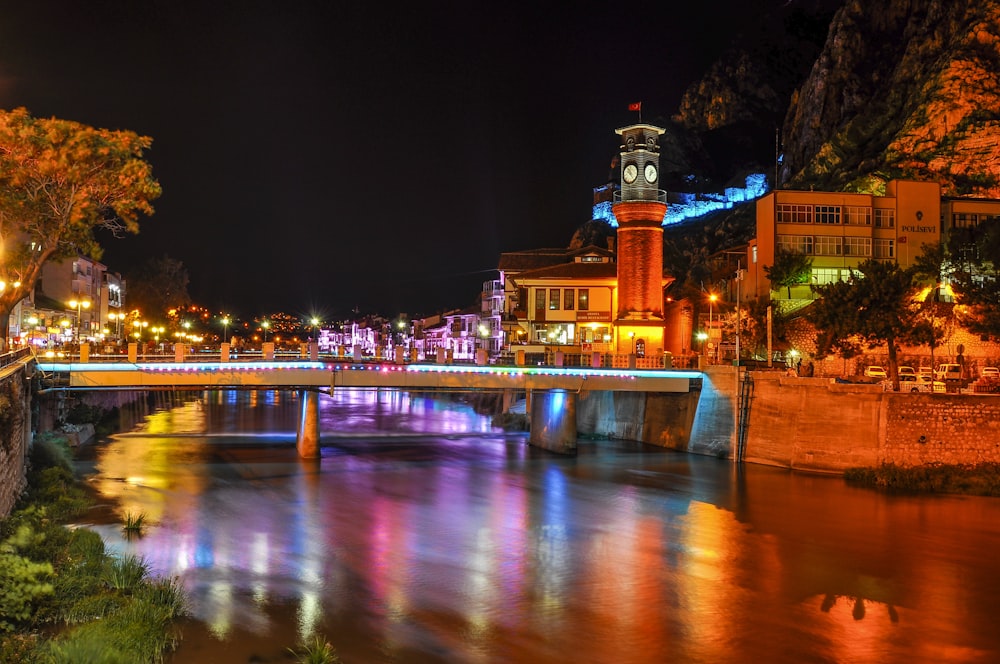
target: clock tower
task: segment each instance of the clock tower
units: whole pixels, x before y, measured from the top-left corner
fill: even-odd
[[[617,279],[618,303],[615,323],[617,352],[650,355],[664,351],[663,272],[663,234],[662,223],[667,209],[665,192],[659,186],[659,151],[658,140],[665,130],[651,125],[637,124],[615,130],[622,139],[620,150],[621,178],[620,198],[612,206],[619,225],[617,235]]]

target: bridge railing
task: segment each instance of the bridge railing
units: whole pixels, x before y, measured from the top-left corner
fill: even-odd
[[[489,360],[490,366],[550,366],[651,370],[662,369],[698,369],[698,357],[665,356],[642,357],[619,353],[606,353],[536,352],[538,353],[502,354]],[[186,353],[179,360],[185,363],[216,362],[224,361],[233,363],[271,361],[275,362],[308,360],[310,356],[299,351],[278,351],[270,358],[265,358],[260,350],[231,350],[227,359],[222,358],[220,349],[202,349]],[[366,357],[359,359],[335,353],[317,353],[317,361],[358,364],[397,364],[395,358],[375,357]],[[77,363],[82,360],[79,352],[50,352],[37,354],[37,359],[42,362]],[[147,353],[136,355],[135,364],[176,363],[179,358],[172,353]],[[132,363],[126,354],[90,352],[87,357],[87,363]],[[436,356],[413,359],[408,355],[403,363],[438,364]],[[475,365],[473,360],[460,359],[442,363],[452,365]]]

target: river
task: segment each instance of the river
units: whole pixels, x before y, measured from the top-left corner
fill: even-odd
[[[997,608],[1000,595],[1000,498],[894,495],[849,486],[841,479],[674,452],[625,441],[581,440],[577,457],[562,457],[528,446],[525,434],[505,434],[464,404],[386,391],[339,390],[321,398],[322,459],[299,460],[294,443],[300,400],[291,392],[211,392],[150,414],[133,428],[87,448],[77,462],[102,501],[85,524],[101,533],[111,551],[143,555],[157,575],[176,576],[187,592],[191,613],[172,663],[288,662],[287,649],[318,633],[332,643],[344,664],[392,662],[410,663],[880,662],[1000,662]],[[127,511],[145,513],[151,524],[142,538],[125,539],[118,524]]]

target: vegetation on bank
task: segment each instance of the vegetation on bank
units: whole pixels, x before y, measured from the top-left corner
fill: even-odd
[[[175,620],[184,614],[184,596],[176,579],[150,578],[147,564],[139,557],[109,555],[99,534],[85,528],[71,529],[62,525],[84,513],[93,504],[72,474],[69,449],[64,438],[55,434],[38,434],[32,446],[27,491],[9,517],[0,522],[0,662],[107,664],[159,661],[180,642]]]
[[[853,468],[846,470],[844,474],[845,480],[852,484],[883,489],[932,493],[960,494],[986,496],[1000,496],[1000,463],[983,463],[981,464],[938,464],[909,467],[887,464],[872,468]]]

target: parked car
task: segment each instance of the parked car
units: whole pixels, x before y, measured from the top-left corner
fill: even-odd
[[[934,374],[935,380],[961,380],[962,376],[961,365],[957,364],[940,364]]]
[[[985,378],[1000,379],[1000,368],[996,367],[983,367],[981,370],[981,377]]]
[[[866,367],[864,375],[868,377],[885,378],[887,377],[887,373],[883,366],[871,365]]]
[[[916,370],[912,367],[908,366],[898,366],[898,374],[900,377],[904,376],[916,376],[917,374]]]
[[[899,376],[900,391],[913,393],[920,392],[927,392],[944,393],[946,389],[945,383],[938,381],[932,381],[928,376],[926,379],[922,376],[904,374]],[[884,390],[889,391],[893,390],[892,381],[888,379],[881,382]]]

